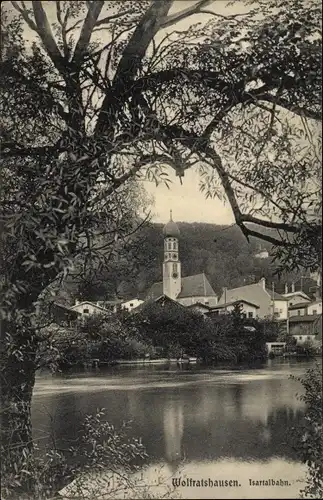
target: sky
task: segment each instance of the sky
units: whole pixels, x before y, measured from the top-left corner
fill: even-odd
[[[178,177],[176,177],[174,172],[169,166],[169,177],[172,181],[169,190],[165,184],[160,184],[156,187],[152,182],[145,182],[144,186],[148,194],[154,196],[154,203],[152,207],[152,220],[156,222],[166,222],[169,220],[170,208],[173,213],[173,219],[177,221],[194,222],[202,222],[218,224],[232,224],[234,220],[231,209],[228,205],[217,199],[206,199],[204,194],[199,191],[199,174],[193,170],[187,170],[181,184]]]

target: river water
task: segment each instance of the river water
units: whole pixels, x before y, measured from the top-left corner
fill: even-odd
[[[41,449],[50,440],[49,435],[54,436],[56,444],[63,448],[73,443],[77,437],[84,415],[95,412],[97,408],[105,408],[109,422],[118,426],[124,421],[132,421],[130,434],[141,438],[149,456],[149,462],[140,478],[153,486],[159,495],[161,487],[171,489],[170,497],[195,498],[298,498],[305,474],[304,466],[298,460],[290,438],[290,431],[302,418],[304,407],[295,394],[302,391],[302,386],[289,375],[302,376],[312,362],[274,359],[255,369],[216,369],[194,366],[183,368],[176,365],[119,367],[97,372],[61,376],[41,375],[37,377],[32,412],[34,436]],[[272,479],[280,483],[272,485]],[[269,481],[262,484],[256,482]]]

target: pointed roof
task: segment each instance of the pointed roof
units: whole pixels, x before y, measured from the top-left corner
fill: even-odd
[[[182,278],[181,287],[181,291],[177,298],[181,298],[197,296],[216,296],[214,291],[205,274],[201,272],[201,274],[194,275]]]
[[[200,274],[184,277],[181,280],[181,291],[177,298],[184,298],[198,296],[196,297],[201,297],[216,296],[216,295],[212,287],[205,274],[202,273]],[[152,285],[147,295],[147,299],[155,299],[159,297],[163,294],[163,281],[157,282]]]
[[[164,226],[163,231],[164,237],[174,237],[178,238],[180,234],[179,228],[178,228],[177,224],[173,221],[172,216],[172,210],[170,210],[170,221]]]

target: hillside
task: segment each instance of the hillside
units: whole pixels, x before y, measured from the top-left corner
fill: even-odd
[[[224,287],[232,288],[257,281],[262,277],[266,278],[269,287],[273,281],[278,292],[284,292],[285,281],[291,285],[292,281],[297,281],[300,276],[294,273],[283,276],[279,279],[275,274],[276,267],[270,258],[260,259],[257,255],[259,251],[267,249],[270,253],[270,245],[255,239],[248,243],[237,226],[229,227],[203,223],[189,223],[181,222],[177,224],[180,230],[180,258],[182,266],[182,276],[205,272],[215,291],[220,294]],[[136,234],[136,238],[127,248],[125,253],[119,258],[118,263],[111,264],[109,270],[100,271],[95,278],[87,278],[86,282],[76,284],[69,281],[65,287],[68,295],[79,298],[94,300],[102,300],[117,297],[125,299],[137,296],[143,298],[153,282],[162,280],[163,245],[162,224],[149,223]]]

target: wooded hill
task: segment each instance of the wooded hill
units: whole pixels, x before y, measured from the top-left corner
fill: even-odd
[[[225,226],[203,223],[193,223],[179,222],[180,236],[179,243],[183,277],[194,274],[205,272],[216,293],[221,293],[223,287],[233,288],[257,281],[262,277],[266,278],[269,288],[274,281],[276,291],[283,293],[285,282],[291,283],[298,280],[302,273],[286,274],[279,278],[275,273],[277,266],[270,257],[266,258],[257,257],[260,251],[267,249],[270,256],[270,245],[253,238],[249,244],[237,226]],[[127,246],[123,255],[118,258],[118,262],[112,262],[108,270],[103,270],[94,277],[88,277],[86,281],[77,284],[69,282],[67,286],[68,293],[74,298],[93,300],[108,300],[116,297],[124,299],[136,297],[144,298],[147,291],[153,282],[162,280],[163,242],[162,224],[150,223],[144,226],[136,235],[135,239]]]

